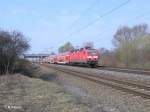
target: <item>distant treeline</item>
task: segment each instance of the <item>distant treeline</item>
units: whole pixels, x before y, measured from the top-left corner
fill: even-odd
[[[137,68],[144,68],[149,69],[150,67],[150,34],[148,30],[148,25],[146,24],[142,24],[131,27],[125,26],[120,27],[116,32],[112,41],[115,48],[112,51],[104,49],[105,48],[100,49],[101,55],[101,59],[100,61],[101,65],[112,66],[120,67]]]

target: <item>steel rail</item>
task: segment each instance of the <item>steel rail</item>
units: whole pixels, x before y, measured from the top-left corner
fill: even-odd
[[[143,75],[150,76],[150,70],[134,69],[123,68],[111,67],[99,67],[101,66],[97,67],[97,69],[103,70],[114,71],[118,72],[131,73]]]
[[[133,85],[130,81],[130,83],[122,81],[112,79],[107,77],[108,78],[104,77],[100,77],[95,75],[91,75],[87,73],[80,72],[62,68],[58,67],[54,67],[53,65],[53,67],[48,65],[43,65],[49,67],[50,67],[62,72],[66,73],[70,75],[76,76],[82,78],[96,83],[105,85],[110,87],[115,88],[119,90],[125,91],[126,92],[131,93],[137,96],[140,96],[147,99],[150,99],[150,94],[145,92],[146,91],[140,91],[140,89],[146,90],[150,90],[150,87],[148,86],[137,84],[133,83]],[[136,89],[132,87],[137,87]]]

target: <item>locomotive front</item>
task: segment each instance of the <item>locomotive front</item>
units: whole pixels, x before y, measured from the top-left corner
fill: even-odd
[[[98,50],[94,49],[88,49],[87,52],[87,61],[88,65],[91,65],[89,66],[94,67],[98,65],[99,58],[100,56]]]

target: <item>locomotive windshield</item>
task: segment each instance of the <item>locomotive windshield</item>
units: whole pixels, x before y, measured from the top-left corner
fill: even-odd
[[[93,55],[97,54],[96,50],[90,50],[89,49],[88,54]]]

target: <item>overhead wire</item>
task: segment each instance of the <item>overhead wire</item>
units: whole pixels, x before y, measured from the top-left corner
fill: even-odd
[[[97,5],[97,2],[101,0],[96,0],[90,4],[88,8],[83,11],[85,12],[82,12],[78,18],[68,27],[69,30],[74,27],[75,24],[86,14],[87,14],[90,9],[96,5]],[[57,43],[59,43],[63,41],[62,39],[60,42]]]
[[[102,18],[110,14],[119,9],[130,2],[132,0],[128,0],[124,2],[112,9],[99,16],[99,17],[94,20],[90,22],[89,23],[78,30],[75,31],[69,34],[67,37],[72,36],[72,35],[82,31],[83,30],[87,28],[92,25],[98,21]]]
[[[84,15],[88,13],[90,9],[96,5],[98,4],[96,3],[100,0],[95,0],[88,8],[83,11],[80,15],[69,27],[69,29],[73,27],[74,27],[74,26]]]
[[[90,22],[86,25],[79,29],[75,31],[70,33],[70,34],[66,36],[65,35],[66,39],[70,37],[75,34],[80,32],[92,25],[98,21],[102,18],[114,12],[122,7],[130,2],[132,0],[128,0],[124,2],[110,10],[104,13],[94,20]],[[76,21],[80,21],[78,20],[83,16],[81,15],[77,20],[72,23],[70,27],[73,27],[73,23],[74,25]],[[94,4],[93,2],[93,5],[92,5],[86,10],[85,11],[83,14],[84,15]],[[63,40],[62,39],[59,43],[61,42],[62,44]],[[96,0],[96,1],[97,1],[98,0]]]
[[[150,14],[150,11],[149,11],[145,13],[143,13],[141,14],[136,16],[131,19],[129,19],[123,22],[125,23],[136,20],[137,19],[145,17],[147,14]],[[105,32],[105,31],[102,32],[97,34],[97,36],[99,36]],[[106,30],[111,29],[110,27]]]

